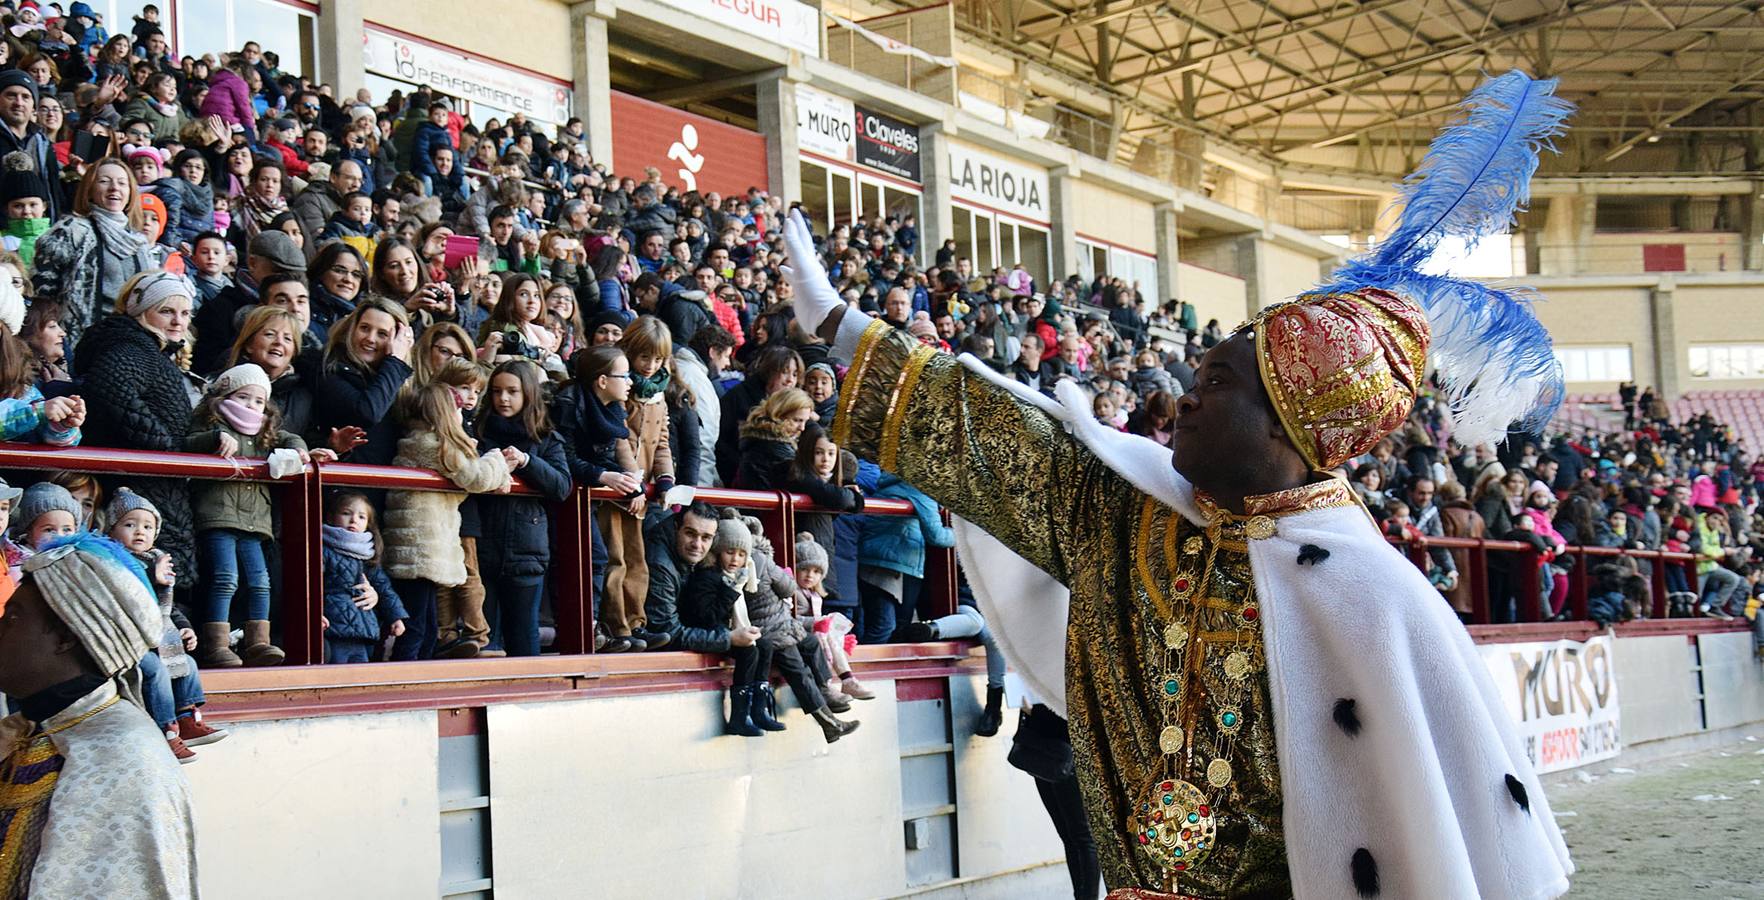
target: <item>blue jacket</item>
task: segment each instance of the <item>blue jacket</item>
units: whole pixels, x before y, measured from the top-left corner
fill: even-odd
[[[380,640],[383,632],[393,621],[407,618],[408,614],[388,577],[381,568],[339,552],[327,545],[322,550],[324,573],[324,615],[330,623],[324,634],[328,640],[374,643]],[[364,611],[354,605],[355,588],[365,576],[380,598],[373,611]]]
[[[451,134],[446,128],[425,120],[418,128],[413,137],[411,158],[409,164],[412,173],[422,177],[432,177],[437,175],[431,156],[432,151],[439,146],[453,147]],[[464,160],[455,159],[456,172]]]
[[[860,564],[896,571],[915,578],[923,578],[927,545],[938,547],[954,547],[954,531],[943,524],[939,508],[935,501],[892,474],[883,472],[871,462],[859,461],[858,482],[868,496],[907,500],[913,505],[915,516],[866,514],[859,552]]]

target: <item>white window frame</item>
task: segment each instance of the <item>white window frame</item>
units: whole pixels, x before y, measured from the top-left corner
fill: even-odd
[[[1764,343],[1723,343],[1719,344],[1692,344],[1687,351],[1687,371],[1692,379],[1706,380],[1764,379]]]
[[[968,229],[971,239],[967,247],[957,243],[957,257],[965,256],[972,260],[975,273],[989,275],[995,261],[981,258],[975,241],[974,220],[978,215],[989,219],[988,239],[998,258],[995,264],[1008,267],[1020,260],[1019,230],[1027,229],[1042,234],[1046,240],[1049,253],[1048,266],[1052,265],[1053,237],[1049,226],[990,209],[976,207],[957,201],[951,204],[953,217],[968,217]],[[1030,272],[1040,290],[1053,282],[1052,272]]]
[[[1629,345],[1558,345],[1553,348],[1556,359],[1562,365],[1566,383],[1589,383],[1633,381],[1633,348]]]

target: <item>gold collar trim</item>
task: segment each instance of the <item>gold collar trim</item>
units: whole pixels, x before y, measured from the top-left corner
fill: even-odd
[[[1195,504],[1207,519],[1209,530],[1240,531],[1248,539],[1262,539],[1274,536],[1274,519],[1322,509],[1357,505],[1359,501],[1345,480],[1334,475],[1321,480],[1281,491],[1245,497],[1245,514],[1237,515],[1220,507],[1204,492],[1195,490]]]

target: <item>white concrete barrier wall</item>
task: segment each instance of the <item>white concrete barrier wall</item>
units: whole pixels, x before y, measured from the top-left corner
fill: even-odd
[[[906,892],[899,726],[894,682],[875,679],[876,700],[853,706],[864,727],[830,747],[786,692],[779,698],[788,731],[756,740],[721,735],[722,693],[706,691],[492,706],[487,709],[492,869],[496,895],[505,900],[578,896],[711,898],[813,897],[834,900],[893,896]],[[202,888],[208,896],[270,899],[324,896],[435,897],[440,862],[436,712],[421,711],[232,724],[230,740],[201,749],[199,762],[185,768],[195,792]],[[1710,728],[1764,721],[1764,688],[1745,633],[1713,635],[1619,638],[1616,652],[1624,747],[1698,733],[1707,707]],[[950,680],[959,878],[967,879],[1011,872],[1061,858],[1060,845],[1029,778],[1005,762],[1017,717],[1009,712],[997,737],[973,737],[985,678],[965,675]],[[1700,652],[1710,699],[1697,703],[1693,651]]]

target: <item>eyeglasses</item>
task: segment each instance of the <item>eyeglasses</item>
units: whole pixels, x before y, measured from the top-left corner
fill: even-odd
[[[359,269],[354,269],[339,265],[334,265],[326,271],[335,276],[347,278],[358,281],[363,277],[363,272]]]
[[[612,373],[605,373],[605,377],[631,380],[635,377],[629,373],[620,373],[616,374]]]
[[[146,129],[131,129],[126,132],[127,137],[150,141],[153,136],[153,131]]]
[[[313,103],[301,103],[302,108],[310,110],[319,110],[320,108],[319,104]]]

